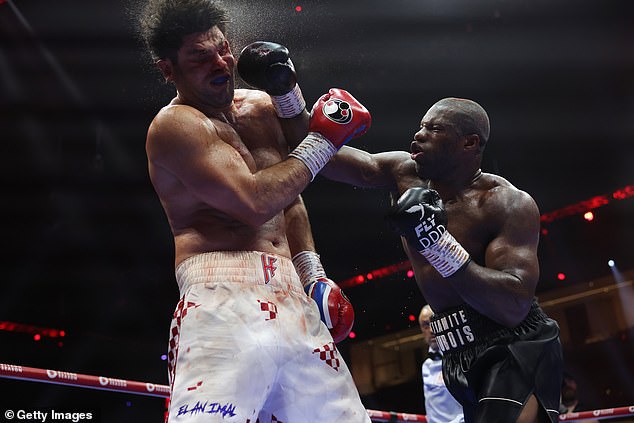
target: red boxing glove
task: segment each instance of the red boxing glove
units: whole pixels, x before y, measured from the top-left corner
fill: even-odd
[[[315,132],[319,133],[329,141],[337,150],[351,139],[362,135],[367,131],[371,124],[371,116],[368,110],[348,92],[344,90],[336,88],[331,88],[328,93],[321,96],[313,106],[311,113],[309,132]]]
[[[288,155],[303,162],[310,171],[313,179],[316,175],[337,152],[346,143],[351,139],[362,135],[368,130],[371,124],[371,116],[368,110],[351,95],[347,91],[335,88],[331,88],[328,93],[320,97],[313,107],[311,113],[308,136]]]
[[[353,306],[338,285],[330,279],[322,277],[311,283],[305,286],[305,292],[317,303],[321,318],[328,328],[335,343],[342,341],[349,335],[354,323],[354,313]]]

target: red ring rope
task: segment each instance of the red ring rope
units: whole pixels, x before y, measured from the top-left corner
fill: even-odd
[[[134,381],[55,370],[37,368],[0,363],[0,377],[4,378],[47,383],[112,391],[167,398],[169,397],[169,386],[144,382]],[[634,416],[634,405],[622,407],[569,413],[560,416],[559,421],[577,421],[585,419],[593,419],[600,420],[626,416]],[[368,413],[371,419],[376,422],[392,422],[397,423],[420,422],[427,423],[425,415],[392,412],[372,410],[368,409]]]

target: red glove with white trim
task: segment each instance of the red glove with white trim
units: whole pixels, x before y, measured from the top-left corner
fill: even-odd
[[[363,135],[371,125],[371,116],[368,110],[350,94],[343,89],[331,88],[328,93],[321,96],[314,105],[311,113],[308,136],[288,155],[302,161],[309,169],[313,178],[337,152],[341,147],[351,139]]]
[[[371,116],[369,111],[356,99],[348,92],[342,89],[335,88],[331,88],[328,93],[321,96],[312,107],[309,132],[319,133],[325,138],[338,150],[351,139],[362,135],[367,131],[371,124]]]

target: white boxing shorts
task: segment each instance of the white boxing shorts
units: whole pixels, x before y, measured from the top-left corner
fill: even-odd
[[[290,259],[265,253],[240,251],[206,253],[188,258],[177,267],[176,276],[181,296],[172,321],[169,348],[169,375],[171,394],[168,423],[230,422],[251,423],[336,423],[370,422],[348,368],[341,357],[326,326],[321,322],[317,306],[305,293]]]

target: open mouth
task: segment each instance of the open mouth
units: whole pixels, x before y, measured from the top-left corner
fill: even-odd
[[[411,148],[411,152],[410,156],[412,160],[417,160],[417,158],[422,157],[423,153],[419,146],[418,145],[414,143],[412,143]]]
[[[229,76],[227,75],[222,75],[212,80],[211,83],[214,85],[222,85],[226,83],[229,79]]]

